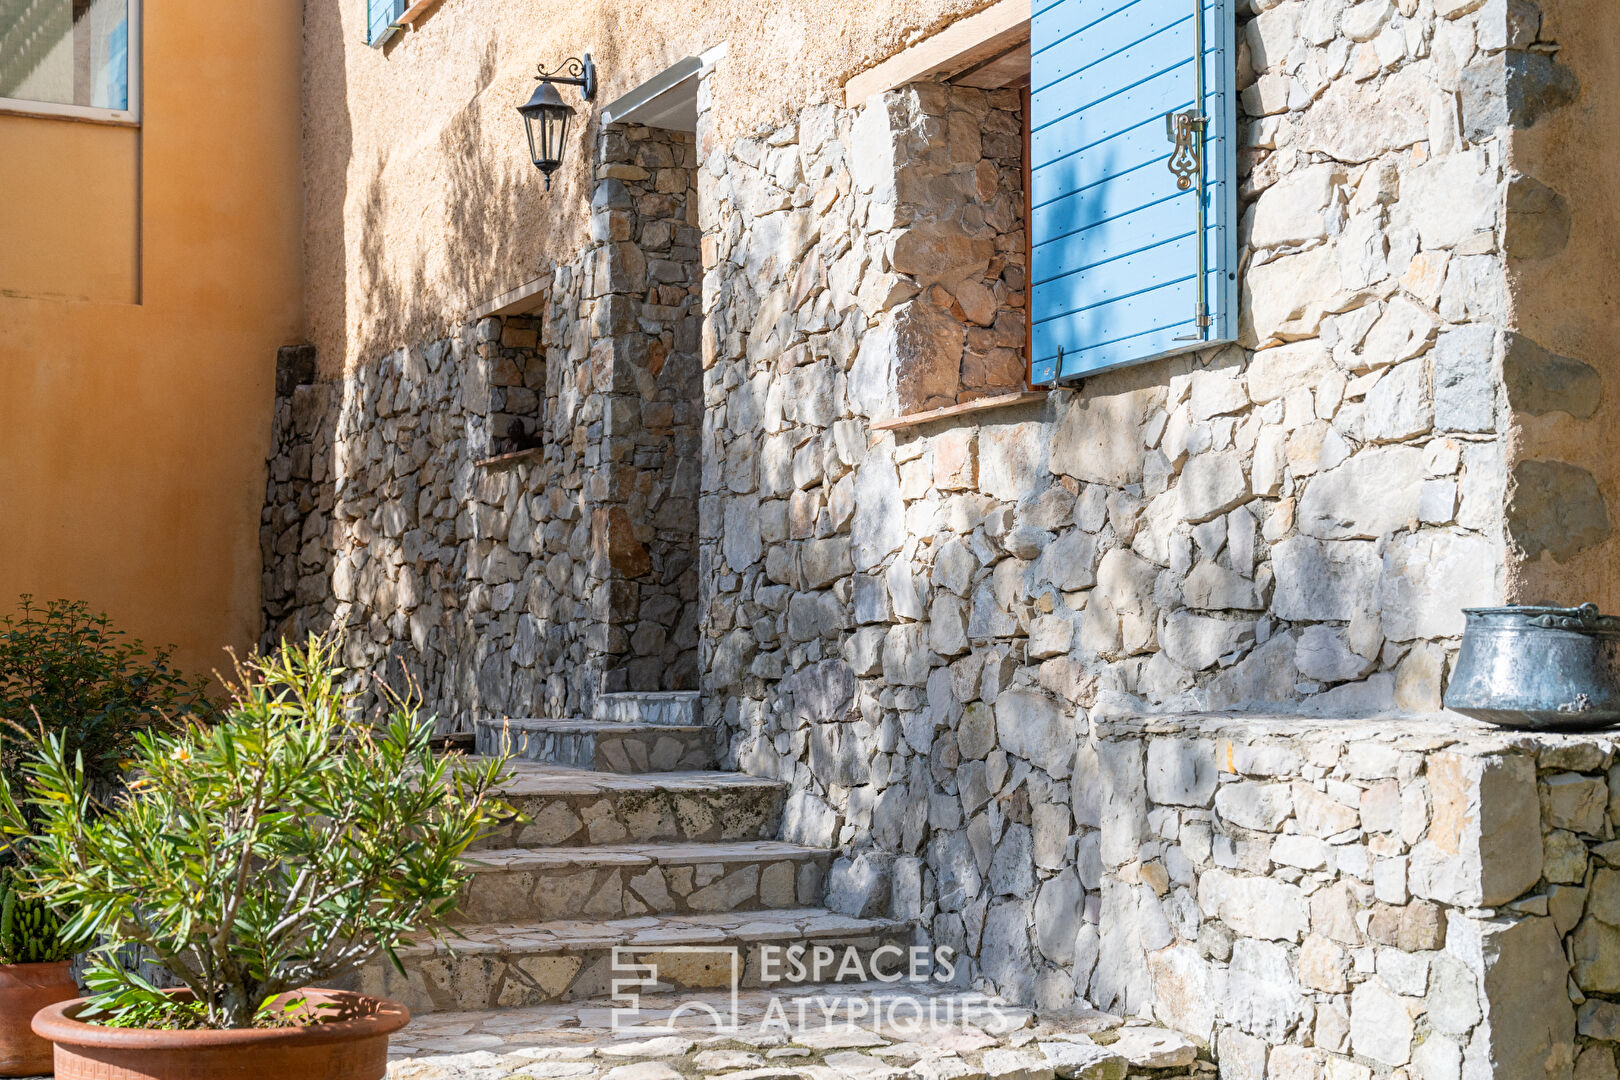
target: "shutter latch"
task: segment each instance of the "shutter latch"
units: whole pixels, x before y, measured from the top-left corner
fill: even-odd
[[[1178,112],[1166,112],[1165,119],[1167,140],[1174,144],[1175,148],[1168,161],[1168,168],[1176,178],[1178,190],[1185,191],[1191,189],[1195,177],[1201,176],[1202,134],[1208,119],[1194,108]]]

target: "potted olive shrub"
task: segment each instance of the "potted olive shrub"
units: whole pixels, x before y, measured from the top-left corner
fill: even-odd
[[[39,898],[28,896],[11,869],[0,870],[0,1077],[32,1076],[52,1071],[52,1044],[34,1034],[29,1025],[34,1014],[44,1007],[75,998],[79,991],[69,968],[73,952],[63,936],[61,921]]]
[[[507,809],[495,798],[502,762],[468,763],[432,754],[432,723],[408,700],[390,697],[389,714],[376,725],[355,714],[353,692],[343,690],[334,642],[313,638],[242,666],[229,703],[214,726],[140,735],[127,793],[97,815],[80,765],[67,759],[60,738],[48,738],[28,768],[28,799],[40,822],[28,873],[33,888],[66,917],[69,940],[96,944],[86,978],[93,996],[43,1009],[34,1019],[34,1031],[54,1042],[57,1080],[223,1076],[372,1080],[384,1076],[388,1036],[410,1019],[402,1005],[318,985],[344,978],[420,929],[438,934],[465,878],[460,856]],[[161,991],[135,969],[136,953],[182,987]],[[16,801],[0,796],[12,830],[25,827]]]

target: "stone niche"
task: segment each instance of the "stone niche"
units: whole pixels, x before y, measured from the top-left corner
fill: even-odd
[[[1028,260],[1023,172],[1023,104],[1018,91],[985,92],[946,84],[920,83],[864,111],[853,127],[852,163],[859,186],[871,180],[875,199],[891,196],[893,200],[867,222],[885,233],[889,285],[880,302],[882,318],[865,358],[877,377],[893,380],[895,409],[901,416],[1027,388],[1026,317]],[[861,272],[848,256],[829,270],[829,276]]]
[[[602,671],[602,691],[696,689],[698,594],[695,533],[703,386],[698,354],[701,320],[701,275],[693,171],[697,163],[694,138],[689,134],[630,125],[613,125],[603,132],[598,184],[592,203],[592,236],[598,243],[587,260],[594,304],[589,365],[592,391],[601,397],[599,448],[585,490],[590,503],[592,614],[601,649],[612,657]]]

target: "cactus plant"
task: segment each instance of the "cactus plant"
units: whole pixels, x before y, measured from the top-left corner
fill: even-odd
[[[75,952],[62,937],[63,922],[38,898],[25,895],[10,870],[0,870],[0,964],[52,963],[70,959]]]

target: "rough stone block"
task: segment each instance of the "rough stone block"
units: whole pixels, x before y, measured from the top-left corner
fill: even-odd
[[[1350,621],[1370,605],[1378,582],[1380,570],[1376,544],[1368,541],[1323,541],[1297,535],[1273,547],[1273,568],[1277,579],[1272,611],[1280,618],[1307,621]]]
[[[1334,468],[1319,473],[1309,479],[1297,511],[1298,529],[1306,535],[1332,540],[1381,538],[1405,527],[1417,517],[1423,477],[1423,451],[1413,446],[1384,446],[1365,449]],[[1378,498],[1369,498],[1370,492],[1378,492]]]
[[[1592,474],[1579,466],[1559,461],[1521,460],[1514,465],[1511,477],[1511,495],[1507,507],[1508,534],[1513,544],[1531,561],[1546,551],[1561,562],[1607,539],[1614,530],[1605,500]]]
[[[1311,922],[1304,895],[1296,886],[1267,878],[1240,876],[1214,870],[1205,873],[1198,882],[1198,906],[1209,916],[1218,918],[1239,934],[1267,940],[1296,942],[1302,939]]]
[[[1138,390],[1129,392],[1076,396],[1052,438],[1050,465],[1052,472],[1075,477],[1083,481],[1118,487],[1140,482],[1144,456],[1141,450],[1141,429],[1151,408],[1162,398],[1162,390]]]
[[[1394,641],[1457,636],[1463,631],[1462,608],[1489,605],[1500,595],[1494,568],[1500,564],[1496,546],[1487,538],[1440,531],[1428,531],[1396,537],[1386,547],[1379,595],[1383,634]]]
[[[1022,690],[1004,692],[997,697],[994,708],[998,738],[1002,749],[1042,769],[1055,780],[1069,777],[1079,740],[1079,732],[1072,716],[1044,693]]]
[[[863,851],[851,856],[841,857],[835,861],[827,879],[826,905],[830,910],[855,917],[866,918],[884,914],[891,899],[893,855],[883,852]]]
[[[1496,384],[1493,369],[1493,353],[1495,342],[1495,328],[1489,325],[1462,326],[1439,336],[1434,350],[1435,426],[1444,431],[1487,432],[1495,429]]]
[[[1220,1015],[1249,1033],[1273,1043],[1281,1042],[1289,1031],[1306,1019],[1310,1006],[1298,982],[1287,950],[1282,945],[1244,938],[1234,943],[1225,989],[1219,1008]]]
[[[1146,754],[1146,792],[1153,803],[1197,807],[1209,807],[1218,779],[1214,747],[1206,742],[1182,739],[1158,738],[1149,741]]]
[[[1458,957],[1479,978],[1483,991],[1483,1028],[1475,1033],[1467,1053],[1471,1066],[1493,1076],[1554,1076],[1571,1066],[1574,1054],[1575,1010],[1566,992],[1567,977],[1564,951],[1550,919],[1543,917],[1485,920],[1457,916],[1451,919],[1446,951]]]
[[[1243,470],[1240,456],[1234,452],[1212,452],[1192,457],[1185,466],[1177,487],[1179,512],[1184,520],[1195,523],[1207,521],[1224,513],[1249,499],[1249,486]]]
[[[1266,784],[1251,782],[1239,782],[1222,786],[1216,793],[1215,808],[1219,818],[1247,829],[1269,832],[1276,832],[1292,812],[1292,799],[1290,786],[1282,783]]]

